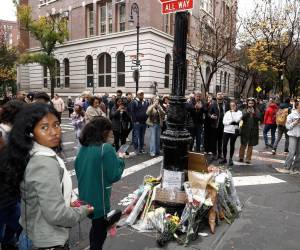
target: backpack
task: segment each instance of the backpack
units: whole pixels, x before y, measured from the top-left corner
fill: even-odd
[[[287,120],[288,112],[288,108],[284,108],[286,109],[279,109],[276,115],[276,124],[281,126],[285,126]]]

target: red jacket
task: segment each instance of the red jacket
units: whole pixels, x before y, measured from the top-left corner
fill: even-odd
[[[278,110],[278,106],[276,104],[272,103],[273,104],[270,104],[265,113],[264,118],[264,124],[268,125],[272,125],[276,124],[276,114]]]

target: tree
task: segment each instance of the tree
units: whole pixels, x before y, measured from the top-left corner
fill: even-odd
[[[7,87],[11,87],[14,91],[16,88],[16,70],[15,66],[17,59],[18,56],[17,49],[13,47],[8,46],[5,37],[5,33],[4,29],[1,29],[0,32],[0,88],[3,93],[5,91]]]
[[[25,5],[21,5],[17,4],[17,13],[18,19],[22,28],[29,32],[33,38],[40,42],[41,48],[40,52],[28,53],[21,54],[20,63],[23,64],[38,63],[45,67],[49,70],[51,86],[51,98],[55,97],[54,96],[54,90],[56,83],[56,61],[54,53],[56,48],[57,43],[62,44],[68,37],[67,19],[60,15],[50,15],[47,17],[44,16],[40,17],[36,20],[33,19],[31,14],[32,12],[31,7]]]
[[[300,0],[262,0],[256,7],[251,15],[243,19],[242,22],[244,29],[244,36],[242,41],[243,45],[249,46],[249,55],[250,61],[249,65],[252,69],[261,73],[276,74],[276,78],[274,86],[274,93],[280,92],[278,87],[281,87],[282,94],[284,86],[282,79],[282,75],[285,74],[287,62],[294,52],[299,43],[300,31]]]
[[[289,91],[291,96],[296,96],[299,94],[300,88],[300,63],[299,65],[300,59],[300,45],[298,45],[293,54],[289,57],[285,66],[285,78],[287,79],[288,83]]]
[[[199,69],[202,85],[206,94],[209,90],[213,77],[217,71],[227,65],[231,65],[236,62],[236,58],[234,54],[234,49],[236,41],[237,31],[236,23],[237,7],[237,1],[233,0],[228,0],[228,5],[223,5],[220,14],[223,13],[219,18],[213,17],[205,12],[200,11],[199,17],[194,17],[194,30],[190,33],[189,45],[192,50],[192,64],[195,70]],[[203,69],[203,62],[207,62],[210,66],[210,70],[206,76],[204,76],[205,69]]]

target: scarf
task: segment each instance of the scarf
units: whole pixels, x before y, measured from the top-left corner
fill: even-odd
[[[76,200],[75,194],[72,191],[72,181],[68,171],[67,170],[63,160],[50,148],[46,147],[35,142],[34,143],[33,148],[30,153],[31,156],[36,155],[34,156],[38,156],[55,157],[58,162],[60,167],[64,170],[63,177],[61,183],[61,187],[63,191],[63,196],[65,201],[66,207],[70,207],[71,200],[72,201]]]

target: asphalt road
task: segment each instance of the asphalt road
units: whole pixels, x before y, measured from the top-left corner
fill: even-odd
[[[251,165],[242,165],[236,162],[232,170],[233,176],[247,180],[236,189],[243,205],[243,210],[239,218],[231,225],[224,223],[218,226],[215,234],[211,235],[207,227],[202,231],[209,233],[207,237],[203,237],[186,248],[179,246],[175,243],[170,243],[165,249],[195,249],[208,250],[212,249],[221,250],[233,249],[244,250],[300,250],[300,175],[293,176],[277,173],[274,168],[282,166],[285,158],[283,152],[283,139],[278,149],[278,154],[274,157],[270,151],[264,148],[264,144],[261,137],[260,145],[255,148]],[[118,206],[119,201],[138,188],[142,183],[144,176],[149,174],[155,176],[159,175],[161,167],[161,158],[151,158],[148,154],[126,158],[126,176],[113,187],[111,202],[113,208],[122,207]],[[130,228],[126,227],[118,230],[117,236],[113,238],[108,238],[104,246],[104,250],[129,250],[158,249],[155,240],[157,234],[139,233]],[[78,187],[73,165],[76,152],[76,146],[74,142],[74,133],[69,119],[65,115],[62,121],[64,150],[67,168],[72,175],[73,187]],[[71,249],[89,249],[88,235],[91,222],[87,219],[72,229],[70,239]],[[271,180],[258,183],[260,178],[266,178]],[[238,142],[236,148],[240,147]],[[149,136],[147,132],[146,139]]]

